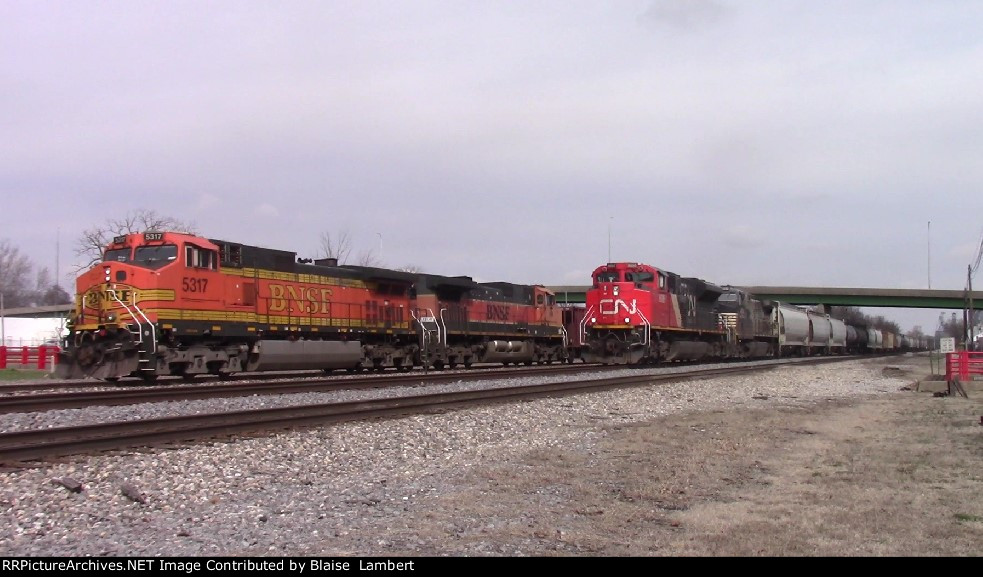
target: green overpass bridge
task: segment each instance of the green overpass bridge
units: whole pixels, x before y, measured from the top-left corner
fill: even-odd
[[[760,286],[745,286],[736,288],[749,292],[762,299],[775,300],[791,304],[812,305],[873,307],[950,309],[961,310],[967,307],[967,292],[961,290],[859,288]],[[588,285],[561,285],[547,287],[556,294],[558,303],[584,304]],[[973,310],[983,310],[983,291],[972,291]]]

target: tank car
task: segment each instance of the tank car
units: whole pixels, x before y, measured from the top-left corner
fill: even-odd
[[[830,319],[827,315],[818,313],[811,311],[807,311],[809,323],[808,354],[829,354],[830,350],[832,334],[832,327]]]
[[[795,356],[808,355],[810,350],[810,320],[806,311],[797,307],[783,303],[777,303],[773,310],[774,322],[778,332],[778,355],[783,356]]]
[[[868,351],[875,353],[880,353],[883,349],[883,332],[880,330],[869,327],[867,328],[868,336]]]
[[[212,239],[176,232],[149,232],[116,237],[105,250],[103,260],[77,277],[76,302],[69,321],[70,333],[57,370],[62,378],[92,377],[111,380],[134,375],[150,381],[164,374],[190,377],[205,373],[226,375],[242,371],[385,368],[467,366],[476,362],[549,362],[564,358],[566,338],[560,310],[551,291],[541,286],[475,282],[470,278],[411,273],[372,267],[339,266],[334,259],[297,261],[296,253]]]
[[[830,346],[830,354],[845,354],[847,347],[847,327],[844,321],[830,317],[829,320],[831,329]]]

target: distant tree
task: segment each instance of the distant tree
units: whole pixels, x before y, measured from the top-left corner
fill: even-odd
[[[45,266],[38,271],[31,300],[34,306],[38,306],[68,304],[72,302],[72,299],[68,292],[52,280],[49,270]]]
[[[352,239],[350,234],[346,229],[334,237],[328,232],[322,232],[320,238],[320,258],[335,258],[339,264],[346,264],[349,256],[352,251]]]
[[[949,319],[945,319],[945,313],[940,313],[939,323],[939,327],[937,331],[938,336],[943,337],[953,337],[959,342],[963,342],[965,335],[965,331],[961,316],[957,317],[957,313],[952,312]]]
[[[382,265],[381,261],[376,254],[374,249],[369,249],[358,254],[357,262],[360,266],[373,267],[378,267]]]
[[[37,306],[68,304],[72,303],[72,296],[64,289],[58,285],[51,285],[43,292],[38,294]]]
[[[0,293],[3,293],[4,308],[10,308],[71,303],[71,296],[53,281],[52,276],[47,268],[42,268],[37,272],[33,285],[30,281],[31,274],[34,267],[29,259],[7,240],[2,240],[0,244]]]
[[[868,317],[858,307],[848,306],[832,306],[830,309],[830,315],[834,318],[841,320],[848,324],[863,326],[868,325]]]
[[[29,278],[33,267],[28,257],[20,253],[20,250],[6,239],[2,239],[0,243],[0,291],[3,295],[4,304],[6,308],[29,306],[32,295]]]
[[[195,234],[195,226],[191,223],[185,223],[173,217],[161,215],[154,210],[142,209],[129,213],[121,218],[111,218],[101,225],[84,231],[78,241],[75,255],[84,259],[83,263],[78,266],[79,270],[86,269],[101,260],[104,249],[111,239],[116,236],[145,231],[177,231]]]
[[[336,258],[339,265],[347,265],[354,248],[354,242],[351,233],[347,230],[343,230],[332,237],[331,232],[322,232],[320,238],[320,258]],[[373,249],[369,249],[358,254],[355,263],[360,266],[372,267],[381,266],[381,261]]]

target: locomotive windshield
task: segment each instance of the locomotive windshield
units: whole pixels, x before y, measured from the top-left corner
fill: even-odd
[[[134,263],[140,266],[152,269],[160,268],[168,264],[177,258],[178,250],[176,245],[170,244],[165,245],[149,246],[138,247],[135,252]]]
[[[130,262],[131,252],[129,247],[126,248],[106,250],[103,259],[104,262]]]
[[[614,271],[608,272],[599,273],[596,278],[596,282],[600,283],[609,282],[618,282],[621,280],[619,271]]]

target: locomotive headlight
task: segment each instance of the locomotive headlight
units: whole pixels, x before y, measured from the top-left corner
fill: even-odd
[[[592,324],[596,324],[597,321],[595,317],[592,317],[590,320],[590,321]]]
[[[116,313],[111,312],[107,314],[106,318],[106,322],[111,323],[115,322],[117,317],[116,318]]]
[[[630,317],[625,317],[624,321],[626,324],[630,323]]]
[[[107,282],[110,281],[110,275],[111,271],[110,267],[105,267],[104,271],[105,275],[105,279]]]
[[[613,293],[616,297],[619,293],[619,288],[621,288],[617,285],[616,284],[613,288]],[[107,273],[108,275],[108,272]]]

